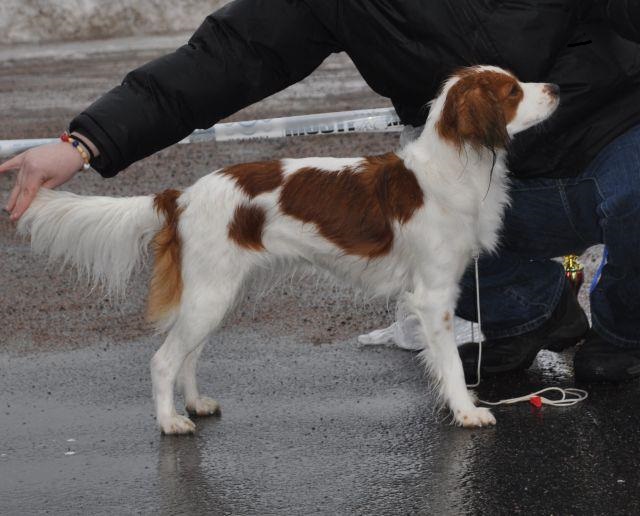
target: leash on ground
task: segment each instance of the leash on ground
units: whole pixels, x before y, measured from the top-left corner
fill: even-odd
[[[495,402],[491,402],[479,399],[479,403],[490,406],[510,405],[524,402],[528,402],[537,408],[539,408],[543,405],[555,406],[560,407],[571,406],[586,400],[588,396],[588,392],[584,390],[576,388],[563,388],[552,386],[522,396],[500,400]],[[476,251],[473,256],[475,277],[476,303],[478,334],[478,356],[476,378],[476,383],[467,385],[467,387],[473,388],[479,386],[481,382],[481,368],[483,340],[480,295],[479,268],[479,260],[480,254]],[[560,399],[553,399],[541,396],[541,394],[553,392],[560,394]],[[471,321],[471,338],[472,342],[476,342],[475,335],[474,323]]]

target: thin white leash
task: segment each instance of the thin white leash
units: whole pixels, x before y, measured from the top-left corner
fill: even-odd
[[[491,402],[483,400],[478,400],[480,403],[491,406],[508,405],[524,402],[528,402],[539,408],[543,405],[547,405],[559,407],[571,406],[586,400],[588,396],[588,392],[584,390],[575,388],[548,387],[538,391],[518,397]],[[481,380],[481,367],[483,338],[480,302],[479,265],[479,252],[475,251],[473,257],[474,261],[475,277],[477,320],[479,334],[478,341],[477,382],[466,386],[471,388],[480,386]],[[547,392],[554,392],[560,394],[560,399],[551,399],[540,395]],[[471,340],[475,343],[475,336],[474,323],[471,321]]]

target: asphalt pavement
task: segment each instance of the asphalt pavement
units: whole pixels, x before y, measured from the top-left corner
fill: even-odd
[[[161,436],[154,422],[148,362],[163,339],[148,329],[142,317],[149,270],[134,278],[125,301],[111,301],[85,287],[71,271],[62,271],[31,255],[27,243],[15,236],[14,226],[3,213],[0,224],[0,515],[44,514],[390,514],[640,514],[640,440],[638,406],[640,384],[591,388],[588,401],[570,408],[536,408],[526,404],[495,409],[498,424],[495,428],[468,430],[453,427],[445,413],[434,411],[433,397],[414,353],[387,347],[358,347],[356,335],[393,321],[393,303],[363,301],[348,288],[313,277],[290,277],[275,286],[254,288],[220,334],[213,336],[202,357],[199,373],[202,392],[221,401],[222,416],[197,420],[197,434],[184,437]],[[183,36],[0,49],[0,139],[57,136],[76,112],[119,81],[127,71],[182,42]],[[66,188],[79,194],[138,195],[186,185],[215,168],[240,161],[316,155],[351,156],[394,150],[396,135],[348,135],[234,143],[175,146],[130,167],[116,179],[102,180],[94,171],[77,176]],[[370,91],[344,56],[335,56],[303,82],[232,117],[246,119],[390,105]],[[485,381],[477,391],[483,399],[499,399],[523,394],[548,386],[573,386],[571,350],[560,355],[542,351],[530,372]],[[4,202],[12,185],[13,175],[0,176],[0,199]],[[591,274],[599,257],[597,248],[583,258]],[[589,308],[584,290],[580,300]]]

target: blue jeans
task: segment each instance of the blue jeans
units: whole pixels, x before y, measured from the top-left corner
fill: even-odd
[[[565,282],[563,266],[550,258],[571,254],[580,254],[594,244],[605,244],[608,249],[608,259],[598,283],[591,295],[592,324],[597,333],[607,340],[623,346],[640,345],[640,126],[636,126],[604,148],[588,167],[577,178],[513,180],[511,191],[512,203],[506,214],[498,256],[483,256],[480,261],[481,303],[484,333],[489,338],[516,336],[534,330],[547,320],[558,304]],[[475,282],[473,271],[469,268],[462,281],[462,289],[457,315],[469,320],[475,320]]]

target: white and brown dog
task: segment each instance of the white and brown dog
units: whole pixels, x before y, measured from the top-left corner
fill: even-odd
[[[150,363],[158,424],[167,435],[194,432],[192,420],[175,412],[174,385],[181,386],[188,412],[202,416],[218,412],[218,402],[200,395],[196,381],[196,362],[208,338],[232,307],[253,271],[311,264],[380,296],[399,295],[421,321],[427,348],[420,354],[443,402],[449,407],[457,424],[471,428],[496,423],[489,409],[476,407],[466,385],[455,343],[452,321],[461,277],[475,250],[494,251],[504,209],[508,202],[506,148],[512,136],[548,118],[559,104],[557,85],[519,82],[512,74],[495,67],[479,66],[462,70],[449,79],[432,105],[422,136],[395,153],[371,157],[286,159],[232,166],[211,173],[183,191],[171,190],[152,196],[124,198],[85,197],[43,189],[19,223],[19,231],[30,233],[34,250],[73,264],[113,291],[122,289],[151,242],[156,253],[149,302],[149,318],[169,333]]]

